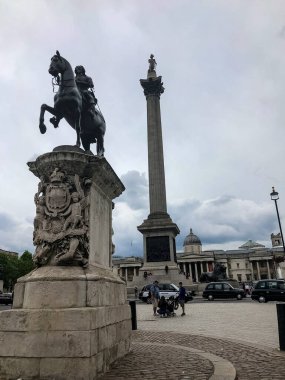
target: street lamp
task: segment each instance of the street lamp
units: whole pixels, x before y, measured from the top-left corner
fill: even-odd
[[[278,192],[275,191],[274,187],[272,187],[272,193],[270,193],[271,199],[272,200],[276,203],[275,204],[277,215],[279,226],[282,242],[284,254],[285,254],[285,249],[283,236],[281,224],[279,214],[277,202],[278,198],[279,200],[279,196]]]
[[[285,351],[285,304],[279,303],[276,304],[277,312],[278,328],[279,340],[280,351]],[[275,190],[273,186],[272,188],[272,193],[270,194],[271,198],[275,203],[277,215],[280,231],[282,242],[284,254],[285,254],[285,249],[283,235],[281,225],[278,208],[277,203],[278,198],[279,200],[279,194]]]

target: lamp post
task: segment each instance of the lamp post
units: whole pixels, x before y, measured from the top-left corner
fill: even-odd
[[[279,337],[279,346],[281,351],[285,351],[285,305],[281,303],[276,304],[277,312],[278,329]],[[285,249],[283,235],[281,225],[278,208],[277,203],[278,198],[279,200],[279,194],[275,190],[273,186],[272,189],[272,193],[270,194],[271,198],[275,203],[280,232],[281,236],[284,254],[285,254]]]
[[[270,193],[271,199],[272,200],[275,202],[276,211],[278,220],[279,226],[282,242],[284,254],[285,254],[285,249],[283,235],[280,219],[279,214],[278,208],[277,201],[279,198],[279,193],[275,191],[274,187],[272,187],[272,192]]]

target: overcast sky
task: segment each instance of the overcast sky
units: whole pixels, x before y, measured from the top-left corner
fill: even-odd
[[[251,239],[270,247],[270,233],[279,231],[275,208],[269,194],[273,185],[280,194],[279,211],[285,229],[285,174],[284,170],[285,144],[285,0],[144,0],[81,0],[0,0],[0,52],[1,56],[0,85],[0,116],[1,136],[0,163],[1,175],[0,198],[0,248],[22,253],[26,249],[33,251],[32,236],[35,207],[33,200],[38,180],[28,169],[26,163],[60,145],[75,144],[76,134],[63,120],[56,131],[49,122],[50,115],[46,114],[47,134],[41,135],[37,126],[41,103],[53,104],[53,93],[48,69],[51,58],[57,49],[74,67],[81,63],[95,82],[95,92],[107,123],[105,146],[105,156],[126,187],[125,193],[117,199],[113,217],[116,255],[142,255],[142,235],[135,229],[149,214],[148,196],[146,102],[138,79],[146,78],[150,53],[154,53],[157,63],[157,74],[163,77],[165,92],[161,97],[161,105],[168,212],[181,231],[177,239],[177,249],[181,251],[184,238],[191,228],[201,238],[204,249],[233,249]]]

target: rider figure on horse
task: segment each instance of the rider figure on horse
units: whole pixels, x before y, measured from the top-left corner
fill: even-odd
[[[82,112],[89,115],[92,119],[96,111],[95,107],[97,103],[97,100],[92,90],[94,86],[92,78],[85,74],[85,68],[80,65],[75,67],[75,80],[77,87],[81,94],[82,98],[83,107]],[[56,117],[51,117],[50,122],[54,125],[55,129],[58,126],[60,119]],[[91,91],[88,90],[91,89]]]
[[[83,104],[83,112],[85,111],[92,116],[95,111],[95,107],[97,103],[97,100],[92,90],[94,87],[94,85],[91,77],[87,76],[85,73],[85,68],[80,65],[75,67],[75,75],[76,73],[75,80],[76,84],[82,96]],[[91,89],[91,91],[88,90]]]

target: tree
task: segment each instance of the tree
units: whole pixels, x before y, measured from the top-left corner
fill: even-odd
[[[4,283],[3,286],[4,288],[9,289],[14,285],[18,277],[18,257],[16,256],[3,253],[0,253],[0,265],[2,268],[2,278]]]
[[[26,250],[20,257],[18,261],[18,278],[27,274],[32,271],[35,267],[33,262],[32,255],[29,251]]]
[[[32,255],[29,251],[25,251],[19,258],[16,256],[10,254],[0,253],[0,265],[2,274],[0,278],[3,279],[3,287],[6,289],[11,290],[14,286],[18,278],[27,274],[32,271],[35,267],[32,259]]]

